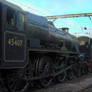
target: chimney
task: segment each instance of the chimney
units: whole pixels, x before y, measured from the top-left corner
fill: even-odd
[[[69,33],[67,32],[69,32],[69,28],[65,27],[63,28],[61,28],[63,32]]]

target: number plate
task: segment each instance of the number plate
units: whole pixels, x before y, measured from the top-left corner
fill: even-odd
[[[25,60],[26,56],[26,43],[25,36],[21,34],[14,33],[10,32],[5,32],[5,33],[4,37],[5,35],[4,40],[4,55],[5,61],[10,61],[8,62],[13,61],[15,62],[16,60],[16,62],[19,61],[17,62],[22,61],[23,62]]]

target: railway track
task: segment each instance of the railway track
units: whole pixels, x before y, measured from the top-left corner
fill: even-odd
[[[42,88],[44,89],[36,87],[30,88],[30,87],[24,92],[85,92],[87,91],[82,91],[87,88],[91,85],[92,85],[92,73],[88,73],[88,75],[83,75],[82,77],[73,79],[74,80],[67,80],[63,83],[55,83],[51,85],[51,86],[47,88]]]

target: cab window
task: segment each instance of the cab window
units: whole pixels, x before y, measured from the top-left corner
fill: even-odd
[[[18,14],[18,20],[17,24],[19,29],[19,31],[23,31],[24,29],[24,16],[20,11]]]
[[[12,28],[16,27],[16,13],[13,9],[8,7],[7,9],[7,13],[6,22],[7,28]]]

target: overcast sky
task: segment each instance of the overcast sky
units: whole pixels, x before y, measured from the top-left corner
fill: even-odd
[[[22,7],[23,9],[39,15],[45,16],[56,15],[72,14],[83,13],[92,13],[92,0],[6,0],[9,1],[18,5]],[[57,27],[68,27],[70,28],[70,32],[73,33],[84,34],[88,32],[89,34],[89,32],[92,33],[91,30],[92,32],[92,21],[89,20],[89,18],[73,18],[69,19],[70,18],[66,19],[60,19],[54,22]],[[87,31],[83,30],[85,31],[80,30],[84,28],[83,27],[87,27],[88,29]]]

